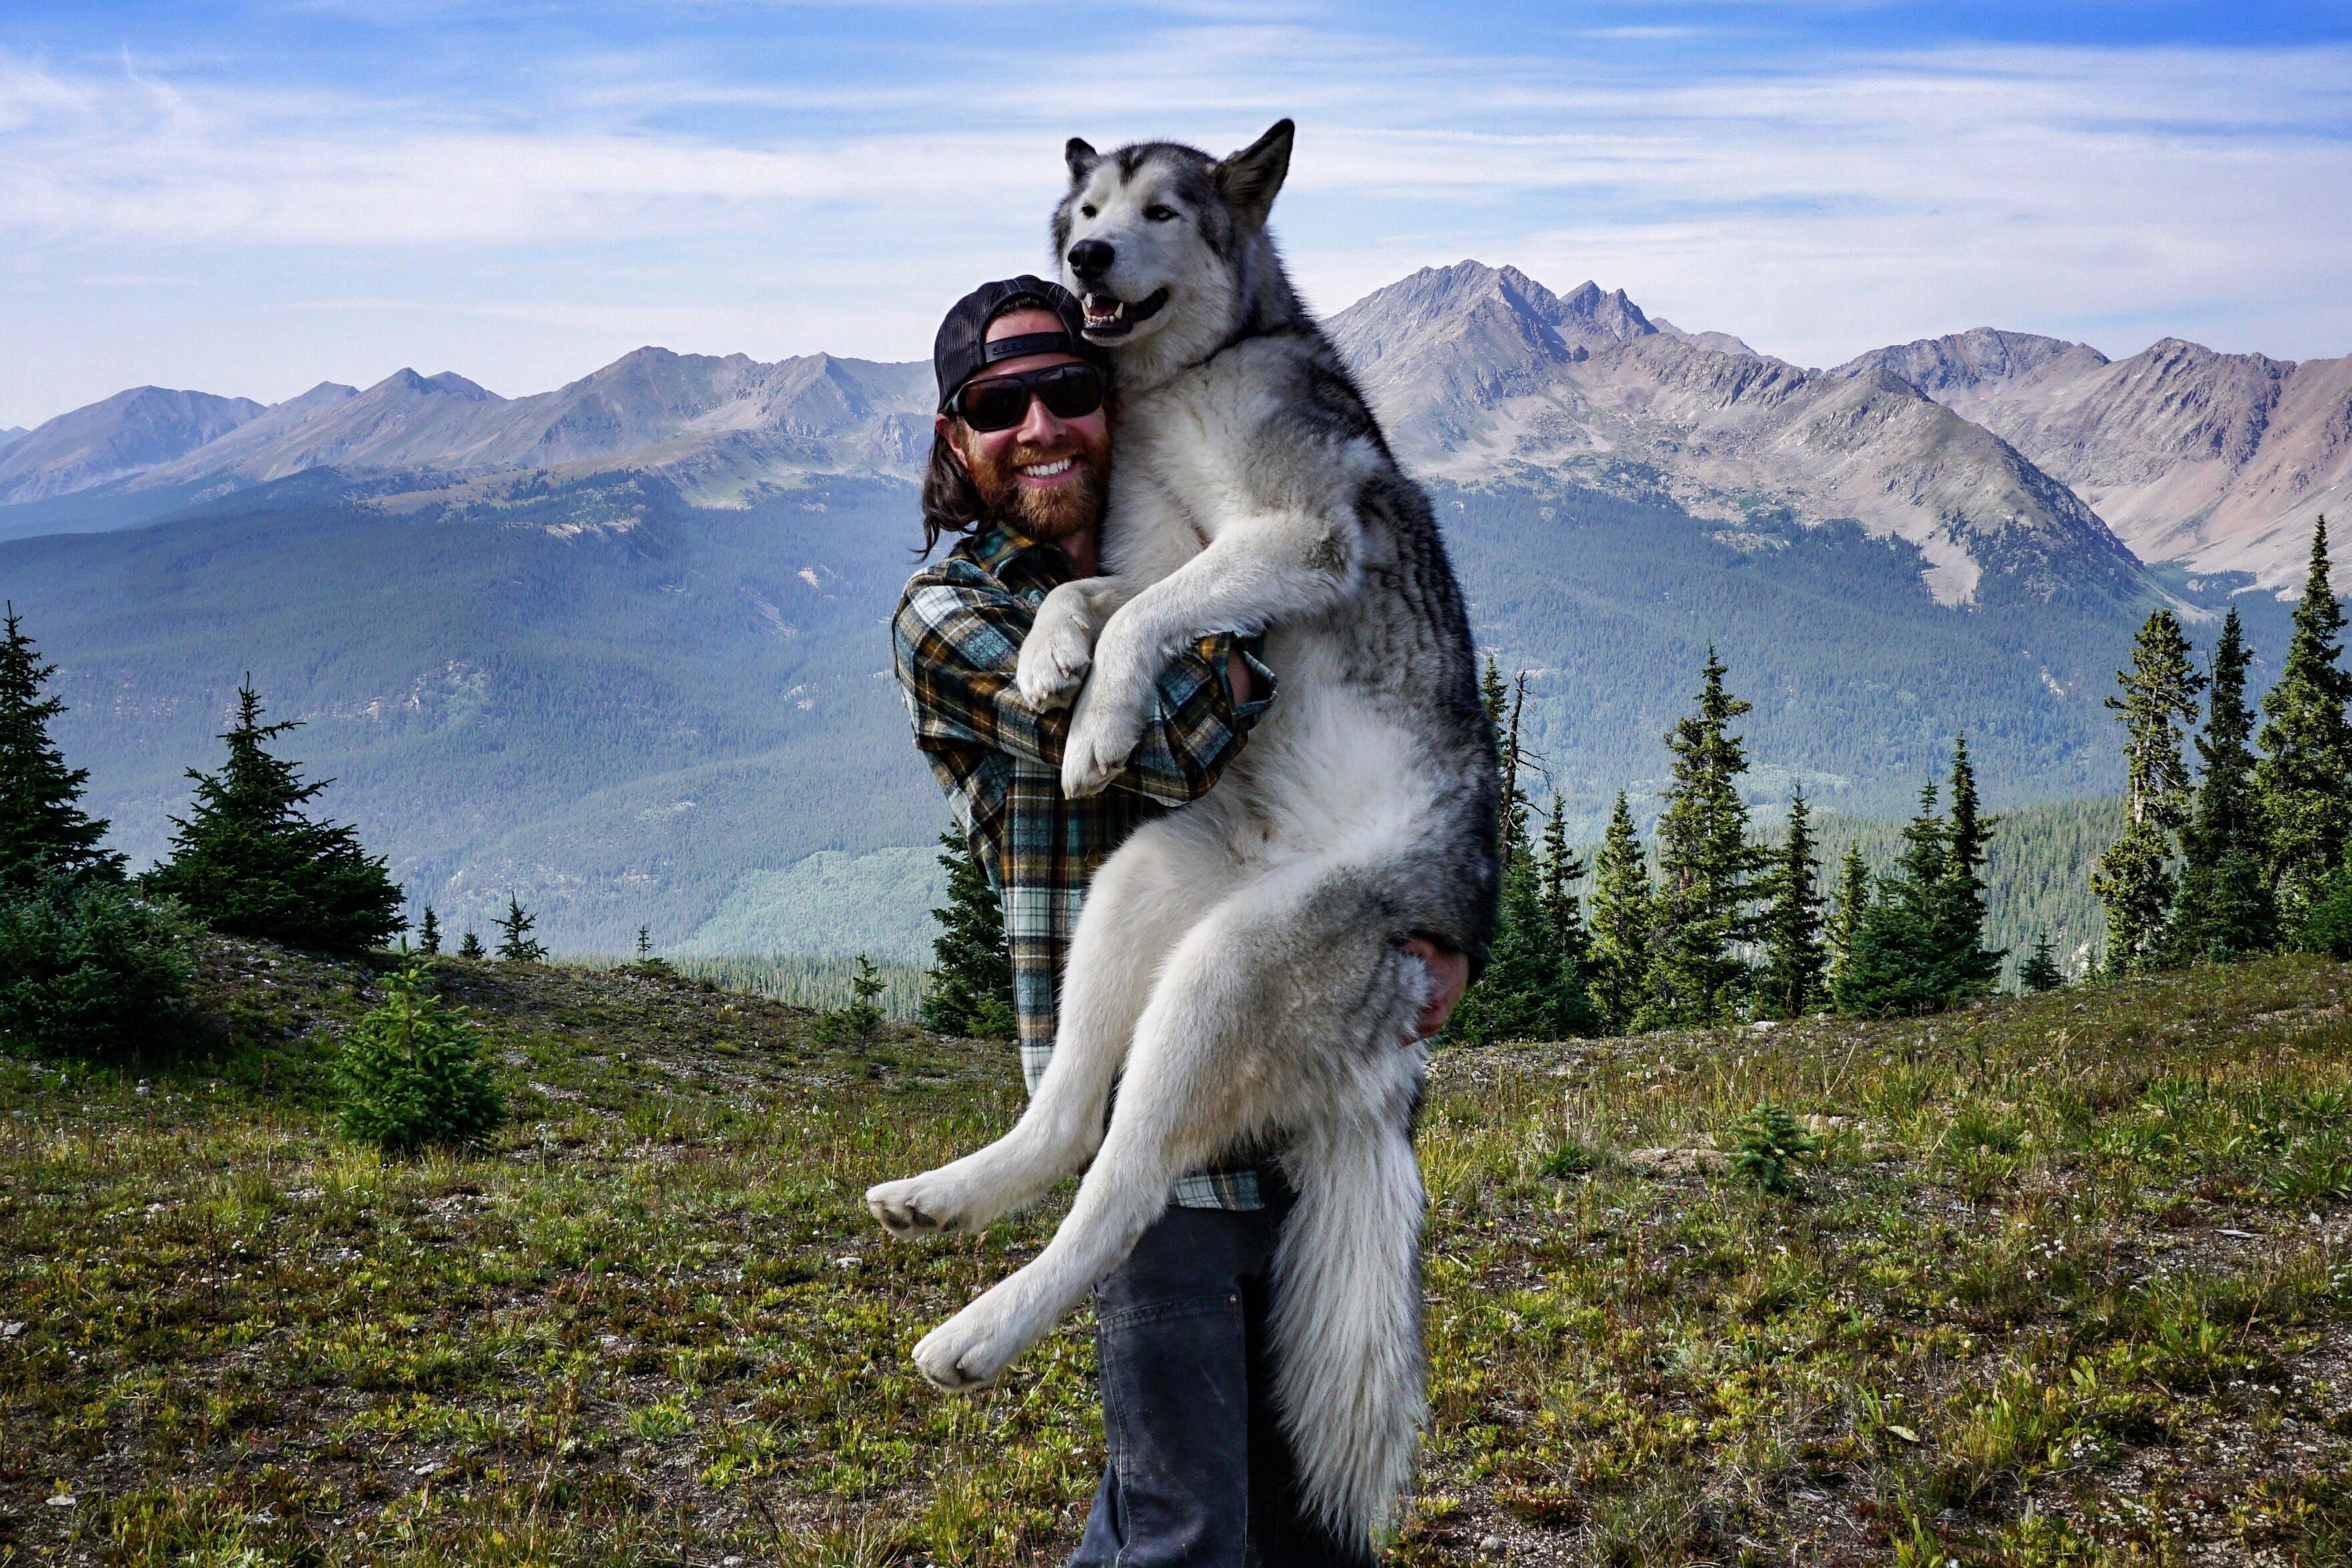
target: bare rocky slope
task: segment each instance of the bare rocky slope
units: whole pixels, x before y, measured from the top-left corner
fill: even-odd
[[[2224,352],[2168,338],[2127,359],[2112,361],[2093,348],[2041,336],[1981,329],[1873,350],[1836,372],[1866,380],[1891,373],[2007,440],[2088,503],[2144,561],[2177,562],[2200,573],[2245,572],[2274,589],[2299,583],[2315,517],[2352,508],[2352,356],[2299,362]]]
[[[1811,524],[1845,519],[1913,543],[1929,562],[1925,578],[1939,603],[1972,602],[1988,569],[2015,574],[2042,596],[2073,589],[2129,593],[2138,586],[2137,564],[2093,511],[2009,444],[1891,372],[1824,374],[1789,365],[1656,326],[1621,290],[1605,294],[1592,282],[1559,296],[1517,270],[1470,262],[1421,271],[1335,315],[1328,326],[1379,407],[1402,454],[1423,470],[1467,480],[1527,465],[1631,495],[1662,492],[1696,516],[1734,520],[1782,512]]]

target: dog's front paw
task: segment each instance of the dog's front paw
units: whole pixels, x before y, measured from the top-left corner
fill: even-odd
[[[925,1379],[947,1391],[973,1391],[993,1383],[1009,1364],[1033,1344],[1035,1335],[1023,1331],[1002,1303],[1002,1287],[986,1293],[919,1343],[912,1358]]]
[[[1067,585],[1048,595],[1029,634],[1023,640],[1014,677],[1024,700],[1034,711],[1044,712],[1067,706],[1081,686],[1093,662],[1096,630],[1080,598],[1070,593]]]
[[[966,1218],[967,1198],[960,1185],[945,1178],[943,1171],[932,1171],[917,1176],[877,1185],[865,1194],[868,1209],[892,1235],[904,1237],[929,1231],[951,1231],[961,1228]]]
[[[1100,679],[1081,696],[1064,745],[1063,787],[1066,796],[1080,798],[1102,793],[1123,768],[1142,737],[1144,723],[1139,705],[1100,691]]]

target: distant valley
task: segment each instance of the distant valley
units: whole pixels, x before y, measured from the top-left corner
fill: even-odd
[[[60,670],[64,739],[134,858],[157,853],[246,669],[278,715],[306,721],[290,741],[420,899],[478,925],[511,889],[542,909],[558,946],[614,949],[646,923],[664,945],[703,951],[920,949],[931,838],[947,817],[887,679],[887,616],[910,561],[914,474],[929,443],[929,368],[814,356],[770,363],[644,349],[555,392],[504,400],[457,374],[401,371],[364,389],[330,383],[275,407],[210,393],[135,389],[1,441],[0,580]],[[1661,742],[1711,643],[1733,664],[1765,811],[1794,783],[1844,813],[1898,813],[1966,727],[1998,801],[2063,800],[2114,788],[2116,743],[2101,702],[2136,622],[2168,597],[2204,635],[2222,602],[2240,603],[2264,653],[2284,643],[2276,588],[2297,575],[2312,517],[2352,486],[2352,360],[2290,364],[2167,343],[2115,362],[2087,347],[1990,330],[1893,347],[1818,372],[1781,364],[1723,332],[1685,332],[1591,285],[1557,295],[1516,270],[1465,263],[1406,277],[1330,319],[1408,462],[1429,479],[1487,648],[1529,677],[1530,729],[1556,787],[1588,827],[1620,787],[1643,792],[1664,770]]]

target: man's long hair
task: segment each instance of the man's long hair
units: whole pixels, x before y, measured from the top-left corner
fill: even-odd
[[[922,485],[920,503],[925,537],[919,555],[925,558],[937,549],[943,537],[967,533],[976,527],[983,510],[983,501],[965,467],[958,459],[948,433],[935,432],[933,445]]]

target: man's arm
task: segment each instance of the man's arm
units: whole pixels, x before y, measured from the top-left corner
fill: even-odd
[[[897,673],[910,699],[919,747],[977,745],[1059,771],[1069,725],[1069,710],[1037,711],[1023,698],[1015,683],[1021,643],[1031,626],[1027,609],[1003,594],[950,582],[928,582],[908,592],[893,624]],[[1180,805],[1206,794],[1273,695],[1274,676],[1227,633],[1202,638],[1170,661],[1156,684],[1154,711],[1113,785],[1170,805]]]

